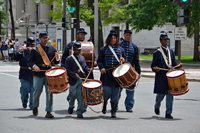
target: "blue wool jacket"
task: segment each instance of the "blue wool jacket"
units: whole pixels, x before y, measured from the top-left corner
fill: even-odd
[[[69,84],[71,85],[75,85],[78,75],[81,78],[85,78],[83,73],[82,72],[78,72],[79,68],[78,66],[72,57],[73,56],[68,56],[65,62],[65,67],[67,71],[67,74],[69,78]],[[89,69],[86,64],[84,56],[80,55],[79,56],[79,60],[78,57],[75,55],[74,55],[75,57],[78,61],[82,68],[85,73],[85,76],[87,76]]]
[[[169,88],[168,81],[166,75],[167,71],[161,70],[158,72],[157,72],[152,68],[155,67],[156,67],[168,69],[167,65],[165,64],[164,59],[160,51],[158,50],[156,50],[153,55],[153,60],[151,66],[152,71],[156,73],[155,75],[154,92],[154,93],[161,94],[167,94],[169,92]],[[173,50],[169,48],[169,49],[171,56],[172,67],[178,65],[178,64],[175,59],[175,55]],[[165,54],[166,54],[166,50],[163,48],[162,48]]]
[[[22,53],[19,53],[19,51],[14,54],[14,60],[19,61],[20,68],[19,75],[19,79],[30,80],[34,79],[33,78],[33,74],[32,70],[29,70],[28,68],[27,61],[29,57],[30,53],[26,48]]]
[[[135,67],[135,69],[139,75],[141,72],[141,70],[139,62],[138,47],[134,44],[131,42],[130,41],[128,45],[127,42],[124,40],[119,43],[122,48],[124,49],[126,56],[127,61],[134,67]]]
[[[98,66],[100,70],[100,72],[102,68],[109,69],[109,68],[113,68],[113,69],[106,71],[106,73],[102,74],[101,75],[100,79],[102,82],[103,86],[107,86],[112,87],[114,83],[115,87],[119,87],[119,84],[118,83],[114,78],[112,74],[114,67],[116,67],[119,63],[114,56],[109,48],[110,47],[103,46],[100,50],[99,55],[97,60]],[[126,56],[123,48],[119,46],[118,48],[116,44],[113,46],[110,45],[114,50],[120,60],[120,56],[124,57],[126,60]]]

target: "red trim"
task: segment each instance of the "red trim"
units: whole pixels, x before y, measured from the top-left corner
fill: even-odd
[[[91,90],[97,89],[101,87],[102,86],[102,82],[99,80],[93,79],[89,79],[87,80],[83,82],[82,81],[82,86],[84,89]],[[84,83],[89,82],[91,81],[95,81],[101,84],[99,85],[101,86],[97,87],[91,88],[83,86]]]
[[[61,92],[55,91],[53,91],[49,90],[49,92],[53,94],[58,94],[66,91],[70,88],[69,87],[65,87],[67,88]]]
[[[46,77],[53,78],[59,77],[65,74],[66,73],[66,69],[63,67],[54,67],[56,68],[52,68],[46,71],[45,74]],[[54,76],[51,76],[47,75],[47,73],[53,70],[55,70],[56,69],[60,69],[64,70],[64,73]]]
[[[183,76],[185,74],[185,70],[183,69],[176,69],[172,70],[166,73],[166,74],[167,78],[177,78]],[[168,76],[167,75],[168,74],[173,71],[177,71],[178,70],[182,70],[184,73],[180,75],[174,77]]]
[[[87,102],[84,104],[89,105],[97,105],[103,102],[101,101],[103,100],[100,101],[96,103],[89,103]]]
[[[171,93],[170,91],[171,95],[176,96],[182,95],[187,93],[189,91],[189,87],[185,92],[179,93]]]

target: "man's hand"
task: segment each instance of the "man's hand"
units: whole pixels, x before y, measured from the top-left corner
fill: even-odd
[[[95,68],[97,66],[97,62],[95,60],[94,65]]]
[[[78,79],[80,79],[79,75],[77,78]]]
[[[101,69],[101,74],[102,74],[106,73],[106,69],[104,68]]]
[[[59,53],[57,52],[55,52],[55,56],[58,61],[59,58]]]
[[[158,72],[160,71],[159,67],[154,67],[154,69],[157,73]]]
[[[90,69],[91,70],[87,71],[91,73],[93,70],[91,67]]]
[[[181,68],[182,67],[182,63],[178,64],[175,68]]]
[[[21,53],[27,48],[22,46],[20,50],[20,54]]]
[[[121,64],[122,63],[126,62],[124,61],[126,60],[122,57],[120,57]]]
[[[40,72],[40,68],[36,65],[35,64],[34,69],[36,72]]]

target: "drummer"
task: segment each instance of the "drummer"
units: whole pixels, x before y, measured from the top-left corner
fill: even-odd
[[[44,63],[48,61],[43,60],[43,59],[37,47],[39,46],[39,45],[34,49],[32,49],[28,60],[27,63],[27,65],[33,69],[34,69],[33,76],[33,86],[35,90],[33,97],[33,115],[37,116],[38,115],[39,99],[43,90],[43,85],[45,86],[46,96],[46,109],[45,109],[47,112],[45,116],[47,118],[51,118],[55,117],[51,114],[53,104],[53,100],[52,95],[48,91],[47,81],[45,75],[45,71],[39,71],[42,70],[46,70],[50,69],[50,66],[48,66]],[[40,32],[39,36],[40,44],[43,50],[46,54],[48,59],[47,60],[51,61],[55,55],[56,58],[53,60],[54,64],[58,64],[60,60],[59,57],[59,55],[55,48],[47,43],[48,39],[48,33],[46,32]]]
[[[113,30],[111,30],[106,40],[106,46],[103,46],[100,50],[97,62],[98,64],[98,66],[101,72],[101,75],[100,80],[102,81],[103,87],[104,104],[102,112],[104,114],[106,114],[106,108],[108,99],[110,98],[111,106],[111,116],[112,118],[116,118],[116,108],[118,100],[119,90],[120,90],[120,86],[116,80],[114,78],[112,74],[113,69],[121,62],[123,63],[125,60],[125,53],[123,49],[119,45],[117,32]]]
[[[159,109],[161,105],[161,102],[166,95],[166,107],[165,118],[172,119],[173,119],[172,114],[173,101],[173,97],[169,92],[169,88],[168,81],[166,75],[167,71],[161,70],[158,68],[173,69],[171,68],[178,65],[177,69],[182,67],[182,64],[178,64],[175,59],[175,54],[173,50],[171,48],[167,47],[167,43],[169,39],[167,34],[161,34],[159,39],[161,44],[160,48],[154,52],[153,56],[153,60],[151,66],[152,71],[156,73],[155,77],[154,92],[155,93],[157,94],[156,97],[154,108],[155,114],[160,115],[160,111]]]
[[[130,41],[132,32],[131,30],[124,30],[124,39],[119,43],[121,47],[125,50],[126,56],[127,61],[134,67],[138,74],[142,73],[141,72],[139,61],[138,48],[137,46]],[[134,91],[135,85],[131,87],[126,90],[126,98],[124,104],[125,102],[125,107],[127,112],[133,112],[132,107],[133,109],[134,103]],[[119,95],[119,98],[120,100],[121,92],[123,88],[121,87]]]
[[[68,77],[69,75],[69,82],[70,86],[69,91],[69,104],[68,113],[71,114],[73,113],[73,111],[75,99],[77,99],[78,103],[77,112],[77,118],[83,118],[84,107],[83,103],[82,90],[82,84],[83,80],[79,78],[85,78],[88,73],[88,72],[92,72],[92,68],[90,69],[87,67],[84,56],[80,55],[81,49],[81,43],[79,42],[74,42],[73,44],[73,48],[74,54],[70,56],[68,56],[65,62],[65,67],[67,71]]]
[[[22,104],[23,108],[26,108],[27,106],[28,101],[30,109],[33,109],[33,95],[34,91],[33,84],[33,73],[32,71],[28,69],[27,63],[26,63],[29,57],[31,49],[35,47],[35,38],[32,36],[31,36],[27,38],[27,43],[26,47],[24,46],[19,50],[15,53],[14,54],[14,60],[19,61],[20,69],[19,73],[19,77],[21,84],[20,91]]]
[[[79,28],[76,34],[76,39],[78,39],[67,44],[63,53],[61,61],[61,67],[65,67],[65,62],[66,58],[70,55],[70,50],[73,43],[77,41],[78,42],[83,42],[85,40],[85,36],[87,33],[84,28],[80,28],[80,30]],[[93,73],[91,73],[88,78],[90,79],[94,79]],[[96,59],[95,57],[94,66],[95,68],[97,65]],[[85,104],[84,106],[85,110],[84,110],[85,112],[87,107]],[[68,102],[69,100],[69,95],[67,98]]]

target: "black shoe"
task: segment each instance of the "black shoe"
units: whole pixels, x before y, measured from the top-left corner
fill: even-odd
[[[154,112],[155,110],[155,114],[160,115],[160,113],[159,109],[157,109],[155,108]]]
[[[68,108],[68,112],[69,114],[73,114],[73,108]]]
[[[174,118],[170,115],[172,114],[167,114],[166,113],[165,118],[172,119]]]
[[[83,118],[83,115],[81,114],[77,114],[77,118]]]
[[[106,109],[107,111],[106,107],[107,105],[107,101],[104,101],[103,105],[104,103],[102,113],[105,114],[106,114]]]
[[[54,116],[50,113],[52,112],[47,112],[47,115],[46,113],[45,118],[54,118]]]
[[[111,118],[116,118],[116,112],[111,112]]]
[[[125,111],[128,112],[132,113],[134,111],[132,109],[129,109]]]
[[[38,108],[33,107],[33,115],[37,116],[38,114]]]
[[[23,108],[26,108],[27,106],[27,104],[22,104]]]

